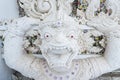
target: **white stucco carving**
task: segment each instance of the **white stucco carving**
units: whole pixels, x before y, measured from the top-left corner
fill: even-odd
[[[33,78],[36,80],[88,80],[99,76],[103,74],[119,68],[120,68],[120,61],[119,57],[120,45],[119,38],[120,40],[119,21],[119,3],[120,1],[116,0],[114,1],[117,1],[113,3],[112,0],[109,0],[106,4],[107,7],[106,10],[112,9],[112,12],[108,13],[100,11],[96,16],[95,13],[98,9],[99,12],[100,0],[94,1],[96,0],[87,1],[89,4],[87,9],[85,13],[79,9],[77,9],[77,12],[76,17],[71,17],[70,15],[72,11],[72,6],[70,6],[70,2],[71,4],[73,0],[59,0],[53,1],[55,0],[47,0],[43,1],[37,0],[20,0],[21,7],[24,8],[25,11],[28,16],[29,17],[25,17],[13,20],[10,25],[7,26],[8,29],[5,31],[4,38],[5,38],[4,45],[4,54],[3,56],[6,62],[6,63],[9,67],[18,71],[24,75],[28,77]],[[97,29],[105,35],[107,39],[107,45],[103,56],[100,55],[86,54],[83,55],[81,52],[85,48],[87,43],[85,43],[82,31],[84,29],[88,30],[89,29],[93,29],[93,28]],[[26,38],[27,36],[28,35],[35,37],[31,40],[35,40],[37,41],[28,42],[29,38]],[[32,54],[32,55],[27,52],[27,50],[33,53]],[[31,43],[33,47],[28,47]],[[37,51],[42,52],[37,54],[36,53]],[[31,30],[32,29],[34,30],[33,34]],[[89,44],[89,40],[85,40],[88,41]],[[11,56],[13,57],[15,58],[11,58]],[[111,3],[111,5],[108,4]]]
[[[55,0],[57,1],[51,0],[30,0],[28,1],[24,0],[20,0],[20,4],[23,9],[24,7],[24,9],[26,13],[26,15],[27,15],[31,17],[43,20],[44,18],[44,20],[48,20],[48,17],[50,20],[52,16],[53,19],[59,17],[60,16],[59,12],[61,8],[69,15],[71,13],[72,9],[72,7],[70,3],[74,2],[72,1],[74,0],[66,0],[68,1],[60,0]],[[55,16],[57,17],[54,17]]]

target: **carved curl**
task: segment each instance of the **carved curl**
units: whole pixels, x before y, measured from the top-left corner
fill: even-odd
[[[50,15],[53,7],[53,3],[52,5],[53,2],[49,0],[20,0],[19,3],[21,7],[25,10],[26,14],[27,15],[31,17],[39,19],[43,19]]]

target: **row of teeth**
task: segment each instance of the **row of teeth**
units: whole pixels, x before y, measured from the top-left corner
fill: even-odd
[[[71,48],[65,47],[49,47],[48,50],[61,50],[68,49],[66,50],[71,51]]]
[[[52,50],[68,50],[70,53],[72,50],[73,49],[66,47],[50,47],[44,50],[45,54],[46,53]]]

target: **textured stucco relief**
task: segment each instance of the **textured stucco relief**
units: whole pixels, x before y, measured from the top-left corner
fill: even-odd
[[[110,0],[107,2],[102,2],[98,0],[96,1],[91,1],[89,0],[77,2],[76,3],[72,0],[62,1],[64,0],[56,1],[53,5],[54,0],[49,1],[49,0],[42,1],[38,0],[30,0],[28,1],[24,0],[20,0],[20,5],[24,10],[26,14],[27,17],[25,17],[13,20],[11,24],[6,28],[9,28],[5,32],[4,39],[5,37],[4,45],[5,49],[4,58],[8,66],[23,74],[24,76],[36,79],[37,80],[47,80],[51,79],[52,80],[56,79],[67,80],[86,80],[94,78],[99,76],[103,74],[119,68],[119,57],[120,56],[115,57],[115,55],[119,55],[119,39],[120,35],[119,28],[119,1],[114,2]],[[77,6],[73,7],[70,5],[73,1]],[[10,55],[14,56],[15,58],[14,59],[10,59]],[[14,41],[18,43],[13,46]],[[111,45],[115,44],[115,48]],[[67,7],[66,4],[70,4]],[[15,48],[18,51],[14,51]],[[118,60],[116,63],[114,61]],[[114,58],[114,60],[110,59]],[[102,67],[99,65],[103,65]],[[104,65],[104,69],[102,68]],[[72,12],[77,11],[74,13]],[[40,6],[43,5],[45,6]]]

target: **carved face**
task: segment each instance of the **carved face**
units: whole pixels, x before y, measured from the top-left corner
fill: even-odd
[[[95,57],[100,55],[104,52],[105,44],[105,38],[102,38],[102,33],[92,30],[94,31],[90,32],[90,31],[86,33],[86,31],[84,34],[84,30],[82,30],[79,28],[83,26],[78,26],[74,24],[68,24],[71,22],[67,22],[61,23],[56,21],[55,24],[53,24],[54,22],[42,24],[40,26],[32,28],[31,30],[27,32],[26,36],[24,41],[25,41],[24,47],[27,52],[27,53],[31,53],[35,56],[41,58],[41,57],[46,59],[48,63],[49,67],[56,71],[61,72],[59,71],[64,71],[69,70],[69,69],[71,66],[72,60],[77,59],[82,59],[90,57]],[[85,27],[87,26],[82,25]],[[100,40],[97,39],[101,38],[100,39]],[[97,45],[98,44],[100,45]]]
[[[39,47],[40,47],[42,54],[47,61],[49,65],[50,69],[51,67],[52,69],[60,72],[61,71],[65,71],[69,69],[71,65],[72,60],[75,58],[78,53],[79,49],[78,42],[79,33],[77,28],[74,27],[76,26],[72,26],[65,24],[64,25],[58,26],[53,26],[55,25],[47,26],[46,28],[46,26],[42,29],[40,31],[42,43]]]

